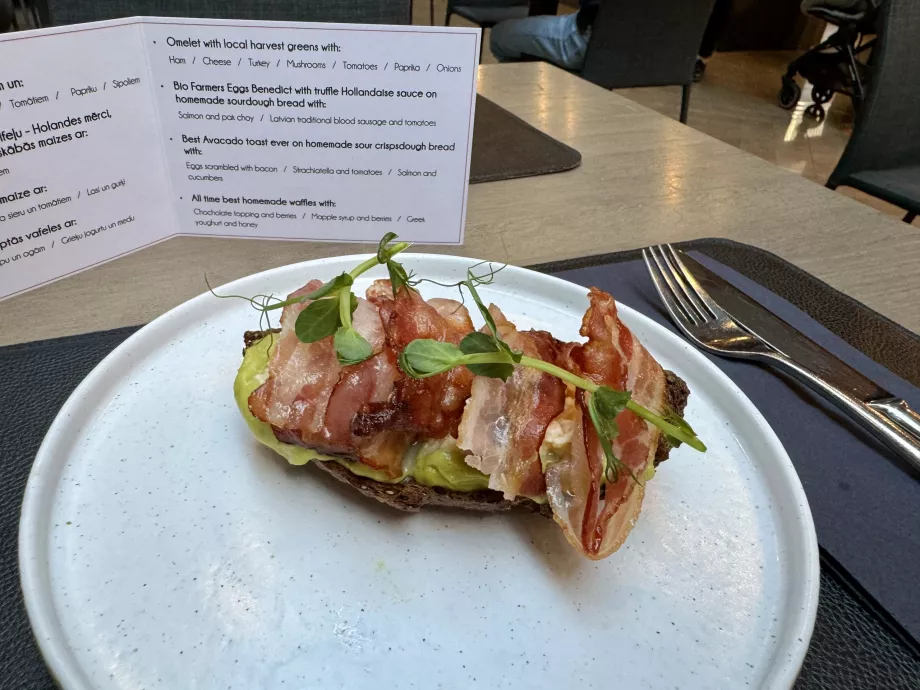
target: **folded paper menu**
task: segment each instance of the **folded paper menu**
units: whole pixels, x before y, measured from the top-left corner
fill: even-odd
[[[6,66],[0,82],[0,300],[177,235],[297,240],[374,241],[389,230],[410,241],[435,244],[462,244],[472,136],[479,29],[263,22],[140,17],[0,36],[0,64]]]

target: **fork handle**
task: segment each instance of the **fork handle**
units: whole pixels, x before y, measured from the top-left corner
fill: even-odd
[[[788,373],[817,392],[842,410],[896,453],[911,466],[920,477],[920,417],[902,401],[895,399],[867,403],[832,385],[820,377],[780,353],[762,353],[763,359]],[[910,433],[908,429],[914,430],[916,434]]]

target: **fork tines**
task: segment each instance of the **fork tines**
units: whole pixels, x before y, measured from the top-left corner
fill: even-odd
[[[697,325],[716,319],[724,318],[729,316],[709,295],[685,265],[678,252],[669,244],[644,248],[642,254],[650,274],[661,297],[672,316],[678,322],[682,321]]]

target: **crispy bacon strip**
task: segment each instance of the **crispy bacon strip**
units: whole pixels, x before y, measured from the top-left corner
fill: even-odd
[[[385,402],[369,402],[354,418],[351,430],[358,436],[371,436],[385,430],[401,431],[433,439],[456,436],[465,401],[469,397],[473,376],[464,366],[445,373],[422,380],[402,376],[395,382],[393,392]],[[394,298],[390,282],[378,279],[367,291],[367,299],[378,308],[383,325],[387,346],[398,354],[414,339],[431,339],[458,344],[462,338],[474,329],[467,310],[457,301],[440,299],[427,302],[416,291],[404,289]]]
[[[326,433],[330,444],[358,457],[364,463],[376,469],[384,471],[393,479],[402,475],[404,455],[414,439],[411,434],[399,431],[385,430],[371,437],[359,437],[352,434],[351,424],[356,414],[368,403],[384,403],[393,392],[394,384],[400,376],[395,355],[390,348],[384,347],[380,352],[364,362],[345,368],[330,397],[325,416]]]
[[[548,427],[540,451],[541,460],[546,464],[545,475],[548,501],[553,511],[554,518],[563,530],[568,541],[578,550],[584,552],[582,536],[582,529],[585,524],[591,498],[597,501],[597,483],[599,479],[588,462],[586,450],[584,420],[581,407],[575,403],[574,394],[566,398],[564,410]]]
[[[644,494],[644,488],[621,470],[617,482],[605,486],[601,497],[605,459],[587,411],[584,395],[579,391],[574,402],[552,424],[541,452],[550,461],[546,471],[547,495],[555,516],[570,542],[592,559],[602,559],[617,550],[628,534],[638,516]],[[665,405],[666,382],[663,370],[618,317],[614,300],[609,294],[592,287],[589,294],[590,306],[583,319],[581,334],[589,339],[586,344],[567,344],[560,356],[560,363],[568,369],[597,383],[619,390],[630,390],[635,401],[660,415]],[[640,479],[654,458],[660,431],[627,409],[616,417],[621,432],[613,444],[614,454]]]
[[[326,453],[354,457],[394,478],[401,476],[403,457],[412,440],[407,434],[386,432],[373,439],[358,438],[351,434],[351,422],[356,412],[368,403],[384,401],[392,394],[394,382],[400,377],[394,352],[386,347],[383,327],[377,309],[364,299],[359,299],[353,318],[354,327],[371,345],[375,353],[369,360],[344,368],[338,363],[331,336],[310,344],[300,342],[293,329],[297,316],[310,302],[286,306],[282,312],[280,333],[277,337],[269,364],[269,379],[249,397],[249,406],[254,416],[270,424],[278,440],[300,445]],[[288,297],[295,297],[314,291],[323,284],[319,281],[312,281]]]
[[[458,446],[472,453],[465,458],[468,464],[489,476],[489,488],[504,492],[505,498],[512,499],[519,495],[542,496],[546,488],[538,452],[548,424],[562,412],[565,400],[565,385],[557,378],[531,368],[518,366],[507,381],[479,376],[475,377],[459,429]],[[555,341],[549,333],[534,331],[519,332],[494,304],[489,309],[503,340],[512,348],[532,357],[553,362],[556,355]]]
[[[313,447],[324,442],[323,430],[326,407],[333,388],[338,380],[341,368],[337,360],[331,337],[312,343],[303,343],[297,338],[294,328],[297,316],[311,301],[305,301],[282,308],[281,332],[277,335],[269,365],[269,376],[265,383],[253,392],[249,399],[249,407],[254,416],[272,426],[279,440]],[[314,279],[288,297],[293,298],[316,291],[323,283]]]

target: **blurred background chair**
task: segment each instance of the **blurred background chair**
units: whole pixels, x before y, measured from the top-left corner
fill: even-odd
[[[856,110],[860,107],[865,97],[866,73],[865,57],[874,46],[875,40],[866,40],[868,36],[874,34],[878,8],[881,0],[803,0],[801,7],[802,12],[837,27],[836,31],[826,39],[791,62],[783,78],[779,98],[780,105],[786,109],[793,109],[801,97],[801,88],[794,78],[799,74],[812,85],[811,98],[813,103],[806,108],[804,113],[820,121],[825,117],[824,104],[829,102],[836,92],[850,97]]]
[[[530,11],[530,0],[448,0],[444,25],[449,26],[452,15],[456,14],[479,26],[483,30],[491,28],[502,21],[527,17]],[[432,21],[434,25],[434,0],[430,0],[430,8]],[[480,45],[480,62],[485,41],[483,40]]]
[[[827,183],[827,187],[850,186],[907,210],[904,221],[910,223],[920,212],[920,3],[916,0],[886,0],[880,11],[877,43],[869,62],[869,82],[863,106],[857,114],[853,133],[843,154]]]
[[[0,0],[0,33],[12,30],[16,28],[16,20],[13,0]]]
[[[38,9],[33,0],[0,0],[0,32],[16,31],[39,28],[41,24]]]
[[[607,89],[634,87],[679,85],[683,88],[679,120],[686,124],[695,64],[703,35],[716,0],[605,0],[600,6],[589,37],[582,77]]]
[[[411,20],[411,0],[405,0],[162,0],[42,0],[39,11],[48,24],[61,25],[139,15],[158,16],[290,21],[343,22],[354,23],[409,24]]]

